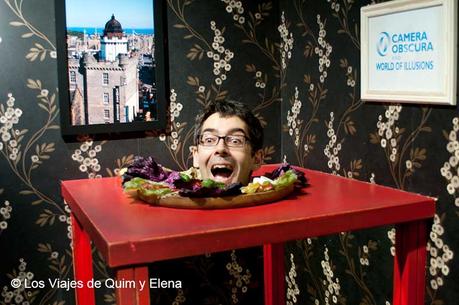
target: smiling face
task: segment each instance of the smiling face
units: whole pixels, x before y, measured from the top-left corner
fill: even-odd
[[[249,182],[251,172],[260,166],[262,158],[262,150],[253,153],[249,140],[243,147],[228,147],[225,143],[224,139],[219,139],[217,145],[213,146],[205,146],[200,144],[193,151],[193,165],[200,170],[202,179],[211,179],[215,181],[222,182],[227,185],[240,182],[245,185]],[[248,126],[243,120],[236,116],[223,117],[218,113],[214,113],[205,120],[200,131],[200,135],[215,135],[220,137],[224,137],[229,135],[238,136],[248,136]]]

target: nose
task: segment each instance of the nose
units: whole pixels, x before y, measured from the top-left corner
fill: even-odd
[[[228,154],[228,148],[226,144],[225,143],[224,138],[219,138],[215,149],[217,153],[222,154]]]

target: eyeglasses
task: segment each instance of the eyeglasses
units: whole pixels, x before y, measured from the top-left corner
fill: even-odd
[[[212,147],[218,145],[220,139],[223,139],[226,146],[233,148],[241,148],[245,146],[245,144],[249,142],[249,138],[244,135],[232,135],[220,136],[212,134],[204,134],[198,136],[200,146],[201,145],[207,147]]]

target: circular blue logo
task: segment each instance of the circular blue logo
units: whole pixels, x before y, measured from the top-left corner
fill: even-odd
[[[387,53],[389,49],[390,43],[390,35],[386,32],[381,32],[379,35],[379,37],[376,46],[377,53],[381,56],[385,56]]]

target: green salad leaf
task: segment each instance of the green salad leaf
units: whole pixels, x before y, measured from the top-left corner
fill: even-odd
[[[173,192],[172,191],[170,188],[150,189],[147,189],[141,188],[137,190],[139,191],[139,193],[144,196],[150,196],[148,197],[155,196],[159,196],[159,197]]]
[[[124,183],[123,186],[125,190],[132,190],[141,189],[143,184],[148,183],[149,181],[149,180],[138,177],[135,177],[130,180]]]
[[[215,180],[210,179],[206,179],[202,181],[202,187],[209,188],[218,188],[223,189],[227,186],[223,183],[214,181]]]
[[[192,177],[189,175],[183,172],[179,172],[181,173],[179,174],[181,179],[183,182],[187,182],[191,181]]]
[[[291,170],[289,170],[286,172],[278,178],[274,180],[275,184],[275,188],[282,188],[293,184],[298,181],[296,180],[298,179],[296,174]]]

